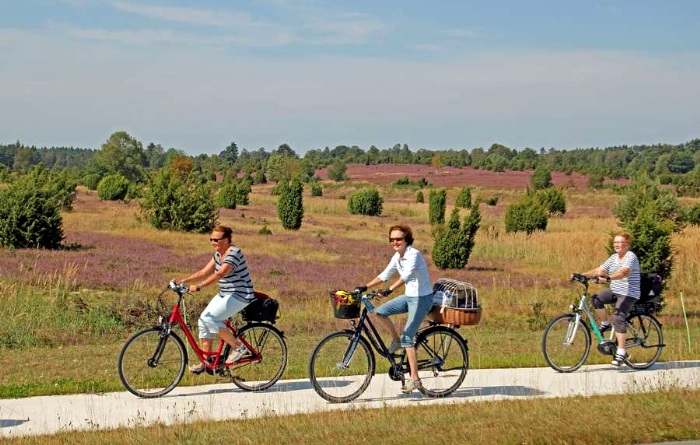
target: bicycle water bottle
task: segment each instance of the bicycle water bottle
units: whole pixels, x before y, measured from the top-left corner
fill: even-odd
[[[452,296],[451,292],[446,290],[443,294],[442,301],[442,306],[440,311],[442,315],[444,312],[445,308],[450,306],[452,301]]]
[[[373,313],[375,308],[374,307],[374,306],[370,300],[366,295],[365,295],[361,297],[361,301],[363,301],[368,311],[368,312]]]

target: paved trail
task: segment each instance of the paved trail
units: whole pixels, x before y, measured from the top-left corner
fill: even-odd
[[[470,370],[462,387],[450,397],[443,399],[428,399],[418,393],[401,395],[399,383],[390,380],[386,374],[376,375],[367,391],[356,401],[346,404],[330,404],[318,396],[312,389],[308,380],[283,380],[266,392],[251,393],[240,390],[232,384],[219,384],[177,388],[164,397],[156,399],[140,399],[127,392],[36,397],[20,399],[0,399],[0,438],[50,434],[64,431],[110,429],[124,426],[131,427],[161,422],[167,424],[207,419],[219,420],[248,418],[269,415],[283,415],[353,408],[370,408],[419,404],[445,404],[542,397],[564,397],[651,391],[672,387],[700,388],[700,361],[660,363],[646,371],[634,371],[624,366],[618,369],[608,365],[586,366],[573,374],[559,374],[549,368],[494,369]]]

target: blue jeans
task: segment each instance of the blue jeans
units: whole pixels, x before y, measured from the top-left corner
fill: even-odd
[[[403,332],[400,337],[400,341],[403,348],[414,347],[414,338],[421,324],[433,306],[433,294],[429,294],[418,297],[410,297],[405,295],[401,295],[385,303],[376,309],[375,313],[380,316],[387,317],[408,312],[408,318]]]

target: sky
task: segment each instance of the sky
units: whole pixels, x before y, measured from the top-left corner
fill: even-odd
[[[234,141],[240,149],[271,151],[286,143],[300,155],[309,150],[342,145],[386,149],[400,142],[412,150],[487,149],[495,142],[516,149],[562,149],[687,142],[700,136],[700,2],[691,0],[507,0],[345,0],[0,0],[0,144],[100,148],[114,131],[125,131],[146,145],[152,142],[192,154],[217,154]]]

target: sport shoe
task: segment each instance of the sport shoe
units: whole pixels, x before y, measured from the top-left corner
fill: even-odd
[[[422,384],[420,380],[415,382],[412,378],[408,378],[405,383],[401,390],[404,394],[408,394],[417,389],[419,390],[422,389]]]
[[[601,334],[602,334],[612,329],[612,325],[608,323],[609,324],[602,324],[598,326],[598,328]]]
[[[392,354],[396,353],[396,351],[402,348],[400,344],[400,343],[392,341],[392,342],[389,347],[388,350],[389,353]]]
[[[234,349],[232,355],[231,353],[225,363],[229,365],[233,364],[234,363],[239,360],[250,352],[245,345],[241,344],[237,349]]]
[[[189,367],[189,371],[195,374],[200,374],[206,370],[206,368],[204,364],[202,363],[197,364],[199,365],[194,365]]]
[[[625,352],[621,353],[615,353],[614,357],[611,363],[613,365],[618,367],[622,365],[628,357],[628,354]]]

